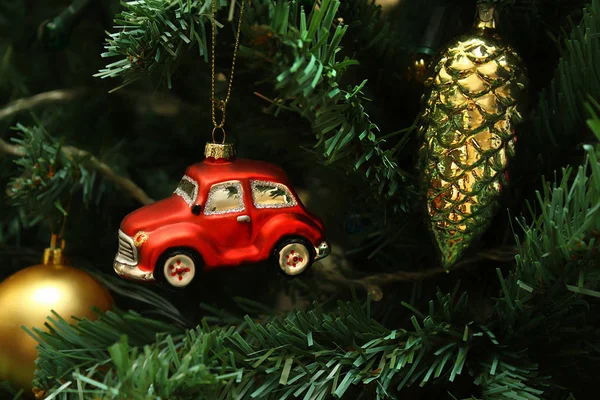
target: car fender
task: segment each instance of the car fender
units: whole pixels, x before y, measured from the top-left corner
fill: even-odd
[[[324,232],[307,216],[300,213],[287,213],[274,216],[264,223],[262,228],[257,235],[256,241],[261,247],[269,249],[269,253],[282,238],[298,236],[305,238],[314,245],[324,238]]]
[[[171,248],[188,248],[196,251],[203,259],[207,256],[215,253],[216,249],[216,245],[204,231],[201,227],[195,224],[186,222],[171,224],[160,228],[150,233],[147,242],[141,246],[141,255],[144,265],[151,270],[154,269],[159,258],[164,252]]]

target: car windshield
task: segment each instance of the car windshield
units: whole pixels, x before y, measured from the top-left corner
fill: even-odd
[[[188,176],[184,175],[178,185],[174,193],[180,196],[191,206],[196,200],[198,192],[198,185],[196,181]]]

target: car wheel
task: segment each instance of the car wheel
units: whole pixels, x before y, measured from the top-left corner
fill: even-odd
[[[288,239],[278,245],[274,253],[274,257],[279,267],[284,274],[292,276],[301,274],[309,267],[310,267],[314,259],[314,251],[308,242],[303,239]]]
[[[193,281],[197,274],[201,272],[202,267],[200,259],[197,255],[190,251],[182,249],[168,251],[161,258],[157,264],[157,268],[160,272],[162,280],[173,287],[182,288],[189,286]]]

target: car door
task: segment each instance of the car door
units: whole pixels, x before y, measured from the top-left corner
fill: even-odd
[[[213,184],[209,190],[203,212],[202,224],[204,231],[216,245],[218,249],[217,257],[221,259],[224,265],[236,264],[243,261],[244,255],[250,245],[252,231],[242,183],[237,179]]]
[[[263,229],[263,226],[269,219],[282,213],[289,213],[292,208],[299,204],[290,190],[286,185],[277,182],[262,180],[250,180],[251,196],[253,211],[253,230],[255,235]],[[262,232],[268,235],[276,235],[278,232]]]

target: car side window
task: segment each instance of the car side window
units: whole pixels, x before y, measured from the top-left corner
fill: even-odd
[[[296,205],[297,201],[286,186],[280,183],[265,181],[260,181],[252,180],[251,182],[253,202],[256,208],[278,208],[291,207]]]
[[[213,185],[210,189],[204,210],[204,215],[210,215],[230,213],[244,211],[243,190],[240,181],[228,181]]]

